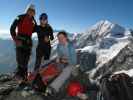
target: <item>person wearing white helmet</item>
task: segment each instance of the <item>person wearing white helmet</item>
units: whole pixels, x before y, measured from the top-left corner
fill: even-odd
[[[28,67],[28,63],[30,58],[32,47],[32,41],[31,36],[32,38],[32,34],[34,31],[35,26],[36,28],[36,22],[34,18],[35,14],[35,6],[31,4],[28,8],[24,14],[17,16],[17,17],[13,22],[11,25],[10,30],[11,35],[14,41],[16,48],[16,57],[17,65],[17,69],[15,73],[15,78],[19,80],[26,80],[27,76]]]
[[[35,5],[32,4],[28,6],[26,10],[26,13],[30,16],[32,17],[35,16]]]

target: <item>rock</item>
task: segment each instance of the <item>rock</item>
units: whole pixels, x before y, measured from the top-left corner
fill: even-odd
[[[82,72],[90,70],[96,67],[96,53],[94,52],[91,53],[87,52],[79,52],[78,55],[78,63],[80,66],[81,71],[84,71]]]
[[[100,49],[109,49],[113,44],[117,43],[117,40],[114,38],[107,38],[103,39],[100,43]]]
[[[2,86],[0,88],[0,95],[7,95],[15,88],[13,86],[9,85],[6,86],[6,85]]]
[[[0,82],[2,82],[0,85],[0,95],[8,95],[15,87],[16,89],[17,83],[16,82],[12,80],[8,81],[7,80],[11,79],[5,75],[6,76],[2,75],[4,77],[2,78],[1,76],[1,79],[4,79],[1,81]],[[4,82],[2,81],[4,80]],[[5,77],[6,77],[6,78],[5,79]]]
[[[11,76],[12,75],[6,74],[5,75],[3,74],[1,75],[0,76],[0,100],[5,100],[5,97],[11,93],[16,87],[17,85],[16,81],[13,80]]]
[[[57,95],[51,96],[45,96],[41,94],[43,93],[38,93],[31,90],[19,89],[17,89],[18,85],[17,85],[16,81],[12,80],[14,79],[5,82],[1,82],[0,85],[0,100],[15,100],[13,99],[18,100],[53,100],[54,97],[54,100],[80,100],[76,97],[71,97],[67,95],[66,91],[67,83],[71,82],[69,81],[77,80],[83,82],[85,84],[91,84],[87,81],[89,81],[87,76],[80,73],[77,77],[74,77],[74,76],[69,79],[65,84]],[[5,75],[4,77],[4,73],[2,76],[1,74],[1,79],[3,76],[3,78],[7,76]],[[8,76],[7,78],[9,78]]]
[[[133,29],[131,29],[129,30],[132,36],[133,36]]]
[[[118,38],[124,37],[125,34],[124,34],[126,30],[124,30],[126,29],[121,26],[117,24],[116,24],[112,26],[112,30],[110,31],[111,35],[112,36]]]
[[[13,91],[10,95],[6,97],[7,98],[3,100],[14,100],[15,97],[15,100],[44,100],[44,98],[40,95],[27,93],[29,92],[26,93],[26,90],[25,92],[23,91]]]
[[[6,74],[2,74],[1,76],[0,74],[0,82],[2,82],[11,81],[12,79],[11,75]]]

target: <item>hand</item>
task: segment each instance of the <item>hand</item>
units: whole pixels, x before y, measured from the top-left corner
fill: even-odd
[[[67,64],[68,62],[69,61],[65,58],[61,58],[60,61],[62,63]]]
[[[43,76],[43,81],[49,80],[55,77],[53,76],[45,76],[44,78]]]
[[[88,96],[86,94],[82,93],[78,93],[77,96],[78,97],[82,100],[87,100],[88,98]]]
[[[56,63],[60,63],[60,59],[58,57],[56,60]]]
[[[49,40],[50,42],[49,37],[44,37],[44,42],[49,42]]]
[[[18,40],[15,41],[16,45],[17,46],[22,46],[22,41]]]

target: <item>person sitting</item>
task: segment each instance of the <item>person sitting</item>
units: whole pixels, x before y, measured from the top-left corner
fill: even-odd
[[[58,55],[56,60],[56,64],[57,63],[59,68],[61,69],[61,73],[53,80],[51,84],[49,84],[47,90],[48,92],[51,91],[55,93],[58,93],[63,85],[71,76],[71,75],[75,68],[75,66],[77,63],[77,57],[75,48],[73,44],[73,42],[69,41],[68,37],[66,32],[62,31],[60,32],[59,32],[57,36],[58,38],[59,44],[58,42],[57,49],[57,55]]]

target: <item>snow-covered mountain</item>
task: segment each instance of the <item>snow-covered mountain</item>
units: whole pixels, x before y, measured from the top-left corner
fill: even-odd
[[[102,38],[109,37],[116,37],[120,38],[118,37],[123,37],[123,35],[127,35],[125,33],[126,29],[123,27],[117,24],[112,23],[106,20],[101,20],[103,21],[100,21],[91,27],[80,36],[78,44],[81,48],[82,47],[96,44],[96,43],[101,41],[102,40],[104,39]]]
[[[108,50],[115,45],[123,42],[125,43],[126,42],[130,39],[131,35],[130,31],[127,29],[117,24],[112,23],[106,20],[102,20],[91,27],[86,31],[78,36],[78,42],[77,42],[79,50],[85,51],[100,50]]]
[[[79,48],[80,52],[95,52],[97,57],[96,64],[96,68],[91,71],[91,75],[89,76],[94,76],[94,74],[96,74],[99,69],[99,68],[103,67],[103,65],[107,63],[116,57],[120,52],[120,51],[128,45],[130,44],[132,38],[131,34],[129,30],[117,24],[113,23],[110,22],[106,20],[103,20],[94,25],[85,32],[84,33],[80,35],[78,43]],[[85,62],[85,59],[84,60]]]

